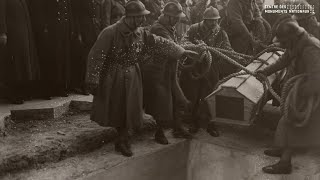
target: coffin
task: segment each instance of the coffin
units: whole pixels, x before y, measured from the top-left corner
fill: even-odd
[[[205,99],[209,107],[209,110],[213,121],[217,122],[222,123],[234,124],[247,126],[251,125],[254,118],[255,112],[254,114],[255,107],[261,99],[263,95],[264,91],[263,86],[254,76],[248,75],[241,75],[233,78],[222,84],[212,93]],[[280,57],[274,53],[265,53],[259,56],[270,64],[275,63]],[[248,65],[246,68],[253,71],[266,67],[267,65],[257,61],[255,61]],[[277,75],[274,74],[268,77],[270,83],[273,83]],[[282,51],[277,53],[282,54]]]

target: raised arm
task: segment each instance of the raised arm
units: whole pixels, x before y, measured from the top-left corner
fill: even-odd
[[[102,31],[98,37],[97,40],[91,49],[89,54],[88,57],[87,72],[85,82],[86,80],[86,84],[95,86],[99,84],[100,75],[104,67],[104,62],[105,64],[107,54],[109,50],[112,45],[113,37],[112,28],[107,28]]]

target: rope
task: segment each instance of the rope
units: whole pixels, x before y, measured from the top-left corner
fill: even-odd
[[[306,74],[300,74],[289,79],[285,84],[282,90],[282,94],[281,105],[281,110],[283,114],[283,118],[288,121],[289,119],[289,107],[291,107],[294,118],[299,119],[299,121],[290,121],[297,127],[304,127],[310,121],[311,117],[311,115],[316,109],[319,105],[320,102],[319,95],[310,97],[306,100],[307,104],[303,106],[303,110],[298,109],[298,105],[302,103],[298,102],[297,101],[299,96],[298,91],[301,84],[305,82]]]

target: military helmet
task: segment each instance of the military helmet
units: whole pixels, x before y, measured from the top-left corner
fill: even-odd
[[[162,11],[163,14],[166,15],[174,17],[178,17],[182,18],[186,16],[185,15],[183,12],[182,7],[180,4],[181,3],[175,2],[171,2],[167,3],[164,7]]]
[[[287,21],[283,23],[282,23],[277,27],[276,34],[276,38],[280,40],[288,40],[292,38],[296,37],[302,34],[305,32],[304,28],[300,27],[296,20],[292,20],[291,21]]]
[[[211,6],[209,7],[205,10],[203,15],[203,19],[211,19],[213,20],[220,19],[220,17],[218,9],[215,8]]]
[[[150,14],[150,11],[146,10],[145,6],[144,5],[141,1],[137,0],[132,0],[128,2],[127,2],[125,6],[125,15],[128,16],[141,16],[145,15]]]

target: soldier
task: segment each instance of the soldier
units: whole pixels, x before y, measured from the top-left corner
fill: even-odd
[[[108,5],[107,6],[108,8],[106,14],[107,12],[107,17],[108,25],[114,24],[115,23],[119,20],[120,20],[123,15],[125,15],[125,0],[107,0]]]
[[[251,24],[254,19],[260,17],[260,13],[255,0],[230,0],[227,6],[227,26],[226,30],[229,36],[232,47],[236,52],[247,54],[253,54],[254,48],[258,47],[259,43],[251,34]]]
[[[11,102],[15,104],[21,104],[30,96],[32,85],[37,80],[39,80],[39,67],[36,50],[34,44],[28,7],[25,0],[0,0],[0,49],[2,49],[2,53],[0,58],[2,62],[0,71],[3,71],[6,76],[3,81],[7,84],[10,90],[8,97]]]
[[[90,85],[91,89],[97,89],[92,91],[94,95],[91,119],[102,126],[113,127],[117,129],[119,135],[115,143],[115,149],[120,152],[125,156],[132,156],[129,140],[129,130],[139,129],[142,123],[142,94],[142,79],[140,69],[138,63],[145,63],[149,60],[159,61],[159,63],[166,63],[166,61],[172,61],[174,62],[182,56],[190,57],[191,59],[195,59],[197,55],[195,52],[185,50],[173,42],[151,34],[147,31],[140,27],[145,20],[145,15],[149,14],[144,5],[140,1],[134,0],[128,2],[125,7],[126,11],[126,15],[118,22],[104,29],[98,38],[91,50],[88,57],[88,72],[86,78],[86,82]],[[147,56],[163,56],[163,59],[148,59]]]
[[[164,4],[163,0],[144,0],[143,3],[145,4],[146,8],[146,9],[150,11],[150,15],[147,16],[147,25],[149,25],[151,26],[158,18],[161,14],[161,9],[163,9],[164,5]]]
[[[193,79],[189,73],[182,71],[180,79],[181,86],[184,92],[188,99],[190,99],[193,105],[193,119],[196,126],[190,130],[193,132],[197,132],[199,127],[198,121],[200,120],[199,108],[202,100],[213,91],[216,84],[219,80],[219,77],[222,78],[228,75],[237,71],[232,64],[227,63],[223,60],[213,57],[214,61],[212,63],[209,71],[203,78],[199,79]],[[228,50],[233,51],[230,44],[228,37],[225,31],[221,29],[218,23],[220,18],[219,11],[211,6],[205,10],[204,15],[204,20],[199,23],[193,24],[188,31],[183,41],[188,43],[197,44],[203,42],[212,47],[216,47]],[[207,130],[212,136],[217,136],[219,135],[213,124],[210,124]],[[207,119],[204,121],[208,121],[212,119]]]
[[[180,42],[182,38],[187,31],[191,23],[190,16],[190,8],[188,6],[186,2],[186,0],[180,0],[180,5],[182,6],[182,10],[185,15],[185,17],[181,18],[179,22],[175,25],[177,37],[178,42]]]
[[[267,156],[281,157],[280,161],[273,165],[264,167],[263,171],[267,173],[276,174],[289,174],[292,170],[291,160],[293,148],[310,147],[319,146],[320,129],[320,124],[319,120],[320,112],[319,106],[314,104],[311,111],[305,109],[306,107],[311,108],[307,105],[309,100],[317,101],[320,90],[319,84],[320,76],[320,63],[319,59],[320,55],[320,41],[310,35],[294,21],[286,21],[278,26],[277,30],[276,37],[280,43],[280,46],[286,49],[286,53],[275,63],[257,72],[261,79],[261,75],[268,76],[282,69],[287,67],[288,72],[285,78],[287,82],[293,80],[290,78],[303,75],[307,76],[296,81],[289,90],[288,94],[284,95],[285,101],[288,105],[287,116],[283,115],[278,124],[275,136],[275,142],[276,148],[264,151]],[[302,107],[297,106],[302,104]],[[310,113],[303,113],[307,111]]]
[[[166,57],[155,57],[160,59],[155,61],[155,63],[148,64],[142,67],[144,92],[144,103],[146,112],[154,117],[157,121],[158,129],[155,135],[155,140],[161,144],[169,144],[163,132],[162,128],[170,122],[174,121],[174,129],[173,133],[175,137],[191,138],[191,134],[182,127],[181,117],[181,113],[189,102],[185,97],[179,85],[177,78],[177,60],[170,60],[166,63],[157,63],[163,61]],[[175,34],[175,26],[179,19],[185,16],[179,3],[169,2],[165,6],[162,12],[163,13],[155,23],[151,26],[150,32],[165,38],[173,42],[177,42]]]
[[[71,77],[70,69],[71,63],[71,39],[73,27],[72,17],[71,0],[30,0],[29,5],[32,22],[32,26],[34,30],[35,39],[39,58],[41,78],[44,83],[43,87],[46,87],[47,94],[65,97],[67,97],[69,92]],[[77,64],[73,65],[77,67]]]
[[[73,0],[72,3],[73,14],[73,18],[75,26],[75,34],[72,49],[72,64],[76,64],[75,66],[71,66],[72,70],[71,86],[76,89],[78,93],[86,95],[88,94],[87,90],[84,83],[86,71],[86,63],[88,54],[90,50],[97,38],[97,37],[102,30],[110,24],[108,20],[107,13],[109,6],[106,0]]]

